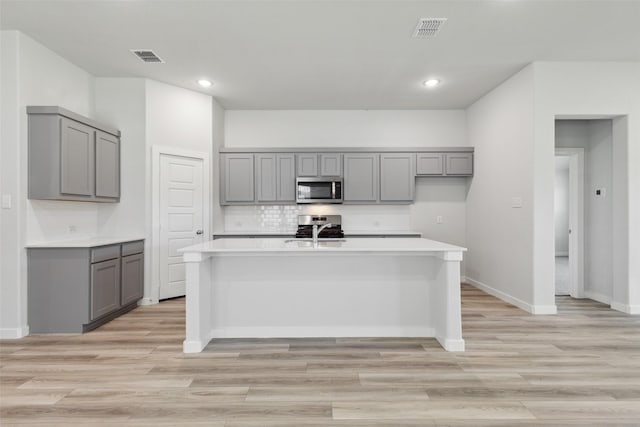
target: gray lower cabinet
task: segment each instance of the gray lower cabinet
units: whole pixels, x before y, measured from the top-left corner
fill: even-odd
[[[63,247],[28,248],[28,314],[30,333],[81,333],[91,330],[136,307],[138,300],[143,296],[144,276],[144,266],[143,241],[128,242],[96,247],[67,248]]]
[[[415,188],[415,170],[416,158],[415,154],[407,153],[384,153],[380,155],[380,202],[404,202],[409,203],[414,200]]]
[[[223,154],[221,157],[222,174],[221,187],[222,198],[221,202],[224,204],[250,204],[255,201],[254,170],[254,154]]]
[[[344,156],[344,168],[343,201],[346,203],[356,203],[377,202],[379,185],[378,177],[379,155],[370,153],[346,153]]]
[[[29,146],[28,155],[29,199],[35,199],[104,202],[118,202],[120,195],[120,132],[116,130],[97,123],[87,118],[58,107],[27,107],[28,119],[28,140]]]
[[[91,265],[91,278],[90,282],[91,290],[91,314],[90,319],[95,320],[107,314],[120,308],[120,258],[96,263]]]
[[[121,294],[120,302],[123,307],[131,303],[140,300],[143,296],[144,270],[144,255],[141,253],[122,257],[121,262]]]

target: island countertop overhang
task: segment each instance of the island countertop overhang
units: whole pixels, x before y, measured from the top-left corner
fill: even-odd
[[[210,241],[182,248],[178,252],[182,253],[186,262],[196,262],[205,257],[213,256],[238,255],[258,256],[273,255],[344,255],[373,254],[416,255],[429,255],[438,256],[447,260],[456,261],[462,260],[462,254],[468,249],[458,246],[423,238],[392,238],[348,239],[337,242],[333,239],[321,240],[317,248],[302,240],[288,239],[259,238],[251,239],[230,238]]]

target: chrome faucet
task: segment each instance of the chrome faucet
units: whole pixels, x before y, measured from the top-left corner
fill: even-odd
[[[318,246],[318,237],[320,232],[326,228],[332,226],[332,224],[331,223],[327,223],[319,227],[318,226],[317,224],[313,224],[312,232],[313,242],[313,246],[316,247]]]

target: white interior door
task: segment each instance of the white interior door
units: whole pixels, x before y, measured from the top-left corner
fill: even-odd
[[[159,299],[165,299],[185,295],[185,269],[181,254],[177,253],[178,249],[204,241],[204,221],[207,221],[204,214],[203,173],[203,159],[161,154],[160,159],[160,178],[159,199],[160,227],[159,256],[160,284]]]

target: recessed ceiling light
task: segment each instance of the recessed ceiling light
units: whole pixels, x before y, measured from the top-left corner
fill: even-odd
[[[212,86],[212,82],[208,80],[204,79],[201,79],[196,82],[201,86],[205,88]]]
[[[423,84],[425,87],[430,88],[436,87],[440,82],[440,80],[436,79],[429,79],[425,81],[424,80]]]

